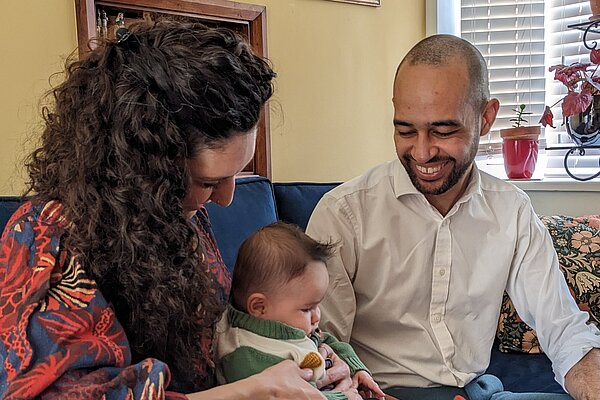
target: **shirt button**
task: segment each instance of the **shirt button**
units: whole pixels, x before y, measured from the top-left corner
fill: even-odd
[[[434,323],[435,322],[440,322],[442,318],[439,314],[437,314],[433,316]]]
[[[445,269],[444,270],[443,268],[439,270],[439,275],[443,277],[444,276],[446,272]]]

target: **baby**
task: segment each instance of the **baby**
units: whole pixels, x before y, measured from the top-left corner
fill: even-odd
[[[339,342],[333,335],[319,331],[320,310],[319,305],[325,296],[329,281],[326,263],[331,254],[332,246],[320,243],[312,239],[294,225],[278,222],[262,228],[249,237],[240,248],[233,274],[232,291],[232,303],[217,326],[218,344],[218,373],[220,382],[232,382],[253,375],[285,359],[295,360],[301,368],[313,368],[313,383],[323,377],[326,368],[331,367],[331,360],[322,356],[319,352],[320,344],[326,344],[349,366],[353,381],[361,393],[371,397],[384,398],[384,394],[348,343]],[[343,399],[347,397],[340,392],[323,391],[328,399]]]

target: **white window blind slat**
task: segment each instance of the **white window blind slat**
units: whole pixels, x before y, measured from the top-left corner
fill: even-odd
[[[479,154],[501,154],[501,140],[499,130],[513,125],[510,120],[516,116],[514,110],[521,104],[527,104],[527,111],[533,114],[525,116],[530,124],[537,124],[545,108],[546,76],[545,5],[543,0],[461,0],[461,36],[475,45],[481,52],[488,66],[491,96],[499,99],[501,106],[492,132],[480,144]]]
[[[583,31],[567,26],[588,21],[591,14],[588,0],[460,0],[460,21],[461,36],[472,43],[481,51],[488,65],[491,96],[499,99],[501,105],[493,132],[480,144],[480,154],[501,154],[501,142],[499,130],[512,124],[509,120],[514,117],[513,109],[520,104],[527,104],[527,111],[534,113],[526,118],[530,124],[536,124],[547,105],[552,105],[565,96],[567,91],[564,85],[554,79],[554,73],[547,70],[550,66],[558,64],[568,65],[577,62],[589,62],[589,51],[583,44]],[[559,103],[552,110],[555,116],[554,124],[558,129],[544,128],[544,139],[540,144],[541,148],[548,146],[571,146],[572,142],[562,124],[561,108]],[[598,170],[600,149],[587,149],[585,156],[569,156],[569,166],[573,172],[584,175],[590,175]],[[565,150],[553,150],[547,152],[548,165],[545,176],[567,176],[563,166]],[[589,33],[588,42],[595,40],[600,44],[600,34]]]

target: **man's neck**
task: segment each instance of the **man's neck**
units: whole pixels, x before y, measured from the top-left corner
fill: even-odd
[[[472,164],[471,166],[454,186],[442,194],[436,195],[426,194],[425,196],[428,202],[439,211],[442,216],[446,216],[459,199],[463,196],[470,181],[473,170]]]

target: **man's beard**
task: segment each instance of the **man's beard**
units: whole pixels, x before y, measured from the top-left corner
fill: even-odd
[[[438,188],[429,188],[421,184],[410,164],[415,161],[409,153],[404,153],[402,162],[412,183],[418,191],[426,195],[439,195],[445,193],[457,184],[471,166],[477,153],[479,143],[478,136],[471,145],[470,151],[462,163],[457,163],[456,159],[452,157],[435,157],[428,161],[431,162],[451,162],[455,164],[450,174],[442,183]]]

